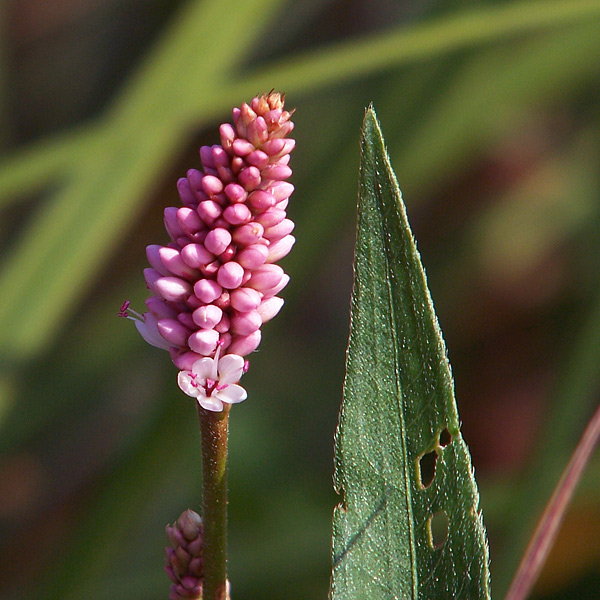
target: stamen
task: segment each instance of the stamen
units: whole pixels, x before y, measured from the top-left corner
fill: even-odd
[[[128,311],[130,303],[130,301],[129,300],[125,300],[121,306],[119,310],[118,316],[120,317],[127,318],[128,316]]]

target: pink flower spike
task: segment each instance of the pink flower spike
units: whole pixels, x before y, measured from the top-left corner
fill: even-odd
[[[280,162],[279,163],[275,163],[268,166],[263,170],[262,175],[265,179],[282,180],[289,178],[292,174],[292,171],[290,167]]]
[[[286,211],[275,207],[271,207],[266,210],[260,214],[256,218],[256,222],[260,223],[266,230],[280,223],[285,219],[286,215]]]
[[[169,304],[160,298],[156,296],[152,296],[146,299],[145,303],[150,313],[152,313],[157,319],[168,318],[177,318],[178,312]]]
[[[248,202],[250,206],[258,211],[262,211],[269,208],[274,206],[277,202],[276,197],[266,191],[262,190],[254,190],[248,197]]]
[[[177,210],[177,221],[182,230],[186,233],[193,233],[203,228],[204,224],[196,211],[188,207],[183,207]]]
[[[165,226],[171,241],[162,245],[149,245],[146,251],[151,268],[145,269],[144,276],[152,295],[147,301],[148,312],[142,315],[131,310],[126,302],[118,314],[133,321],[143,338],[151,344],[169,351],[173,362],[181,372],[178,378],[181,388],[207,410],[222,410],[223,406],[244,400],[247,393],[236,383],[248,367],[242,358],[257,349],[261,339],[261,325],[279,312],[284,301],[276,296],[290,279],[275,262],[287,255],[294,243],[293,222],[286,217],[287,204],[295,186],[285,181],[291,173],[288,163],[295,141],[288,137],[293,128],[290,111],[285,111],[283,94],[272,92],[257,97],[233,110],[233,123],[220,126],[221,145],[203,146],[200,150],[200,164],[191,169],[176,183],[182,205],[164,209]]]
[[[157,293],[156,282],[161,278],[161,274],[153,268],[146,268],[143,272],[147,287],[154,293]]]
[[[292,183],[281,181],[277,181],[273,183],[268,187],[269,193],[273,195],[278,203],[290,197],[294,190],[294,187]]]
[[[173,241],[177,240],[177,239],[183,235],[183,231],[180,226],[177,219],[177,215],[178,209],[174,207],[169,207],[164,210],[164,222],[167,232]]]
[[[243,157],[249,154],[255,150],[255,148],[253,144],[247,140],[241,138],[237,138],[233,143],[232,148],[234,153],[238,156]]]
[[[204,357],[192,351],[182,352],[181,349],[172,347],[170,350],[171,359],[177,368],[183,370],[191,370],[194,363]]]
[[[269,163],[269,156],[264,152],[260,150],[255,150],[246,156],[246,162],[251,165],[255,166],[260,169],[265,168]]]
[[[276,295],[282,290],[286,287],[290,280],[290,276],[284,273],[279,283],[275,286],[271,288],[262,291],[264,298],[268,298]]]
[[[231,149],[233,142],[236,138],[236,133],[234,127],[228,123],[220,125],[220,133],[221,143],[224,149],[227,150]]]

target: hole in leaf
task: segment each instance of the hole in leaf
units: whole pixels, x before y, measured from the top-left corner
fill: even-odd
[[[442,548],[447,540],[449,527],[449,520],[445,511],[439,511],[430,516],[428,522],[428,532],[430,545],[435,550]]]
[[[440,434],[439,437],[439,446],[443,448],[450,444],[452,440],[452,436],[446,427]]]
[[[425,489],[429,487],[433,481],[435,474],[435,470],[437,458],[437,453],[434,451],[430,451],[419,458],[419,471],[418,476],[421,487]]]

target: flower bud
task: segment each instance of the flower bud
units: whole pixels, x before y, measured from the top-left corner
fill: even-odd
[[[262,321],[260,315],[257,311],[254,310],[249,312],[236,314],[231,320],[231,329],[234,334],[238,334],[244,336],[250,335],[260,328]]]
[[[240,288],[233,290],[230,295],[230,304],[237,312],[245,313],[257,309],[260,304],[262,299],[260,293],[251,288],[241,287]]]
[[[211,303],[221,295],[222,291],[222,287],[215,281],[207,279],[201,279],[194,284],[194,293],[199,300],[205,303]]]
[[[171,319],[162,319],[157,322],[157,327],[160,334],[167,342],[174,346],[185,346],[188,338],[191,332],[177,320]]]
[[[166,526],[166,531],[170,546],[165,549],[166,555],[165,570],[172,582],[169,598],[173,600],[188,599],[201,600],[203,587],[203,527],[201,519],[197,513],[188,509],[179,518],[175,524]]]
[[[212,354],[216,348],[219,337],[219,333],[213,329],[201,329],[190,335],[188,339],[188,344],[192,351],[193,351],[204,356],[208,356]]]
[[[224,312],[217,306],[212,304],[208,304],[199,307],[193,312],[192,317],[194,322],[203,329],[213,329],[221,320]]]
[[[230,232],[223,228],[215,228],[209,231],[204,241],[204,245],[207,250],[216,256],[222,254],[232,240],[232,236]]]
[[[278,314],[284,303],[284,301],[281,297],[273,296],[262,301],[256,310],[261,317],[263,323],[267,322],[271,319]]]
[[[222,265],[217,272],[217,283],[226,289],[233,289],[238,287],[241,285],[244,273],[243,267],[235,261],[231,261]]]

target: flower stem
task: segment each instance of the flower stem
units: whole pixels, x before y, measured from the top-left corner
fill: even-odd
[[[587,426],[549,501],[532,538],[527,548],[507,594],[504,600],[525,600],[528,596],[542,569],[546,558],[557,535],[560,524],[577,485],[585,468],[600,437],[600,405]]]
[[[198,410],[202,439],[203,489],[203,509],[202,513],[204,541],[203,554],[204,563],[203,600],[226,600],[227,574],[227,476],[228,428],[229,406],[225,406],[222,412],[207,411],[198,405]]]

